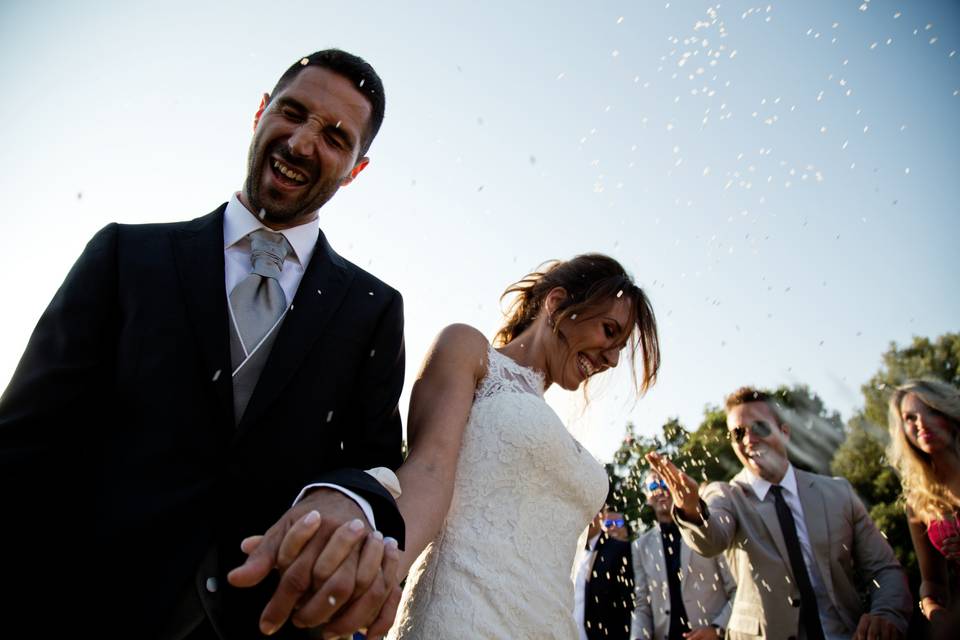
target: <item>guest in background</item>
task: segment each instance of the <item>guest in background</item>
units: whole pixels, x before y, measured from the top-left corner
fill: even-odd
[[[592,521],[587,531],[587,540],[578,554],[574,568],[575,596],[575,614],[580,640],[627,640],[630,636],[631,613],[634,609],[634,581],[630,543],[614,536],[625,534],[623,515],[606,506]]]
[[[960,528],[957,517],[960,510],[960,390],[948,384],[937,380],[911,380],[896,388],[889,402],[890,443],[887,457],[900,476],[910,531],[921,573],[920,600],[921,613],[937,628],[945,624],[952,597],[956,600],[957,576],[960,569]]]
[[[668,484],[674,504],[673,515],[687,544],[705,557],[724,553],[738,586],[728,626],[729,638],[752,638],[824,640],[900,638],[905,632],[911,607],[908,584],[899,562],[847,481],[793,469],[785,453],[791,429],[768,394],[745,386],[726,398],[727,426],[732,446],[744,468],[729,482],[712,482],[700,497],[698,483],[658,453],[647,453],[647,460]]]
[[[630,530],[623,514],[613,510],[609,507],[605,507],[603,520],[600,524],[602,531],[606,533],[608,537],[617,540],[628,542],[630,537]]]
[[[631,629],[631,637],[635,640],[714,640],[724,636],[736,590],[736,584],[722,556],[706,558],[692,551],[682,538],[671,513],[672,501],[667,484],[652,470],[646,477],[647,504],[654,512],[656,520],[654,526],[639,536],[633,546],[633,562],[637,602]]]

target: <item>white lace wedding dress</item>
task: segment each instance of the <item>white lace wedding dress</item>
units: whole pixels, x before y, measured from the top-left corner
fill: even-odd
[[[603,467],[571,436],[555,412],[543,400],[543,376],[490,348],[488,352],[488,372],[478,387],[463,438],[451,506],[442,529],[410,569],[392,639],[500,638],[509,639],[560,638],[574,640],[579,637],[573,617],[574,592],[570,575],[579,536],[604,503],[608,481]]]

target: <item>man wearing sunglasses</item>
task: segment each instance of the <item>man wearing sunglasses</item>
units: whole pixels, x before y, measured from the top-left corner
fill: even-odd
[[[903,638],[912,606],[906,578],[888,543],[880,534],[848,482],[794,469],[787,456],[791,425],[782,421],[772,398],[764,392],[744,386],[726,399],[727,425],[732,447],[744,467],[729,483],[713,482],[698,495],[699,484],[661,455],[648,453],[647,459],[666,482],[672,494],[673,516],[686,543],[699,553],[711,557],[724,552],[738,585],[727,632],[729,639],[763,638],[814,640],[858,639],[865,640]]]
[[[606,506],[592,521],[587,532],[587,540],[577,557],[574,569],[575,597],[575,612],[581,640],[628,640],[632,613],[635,607],[633,586],[634,580],[629,544],[623,515]]]
[[[736,593],[736,585],[722,556],[705,558],[694,552],[683,541],[671,514],[672,500],[667,485],[656,472],[650,471],[645,480],[647,504],[654,511],[656,525],[639,536],[633,547],[633,559],[637,605],[631,627],[631,638],[635,640],[715,640],[723,636],[731,610],[731,603]]]

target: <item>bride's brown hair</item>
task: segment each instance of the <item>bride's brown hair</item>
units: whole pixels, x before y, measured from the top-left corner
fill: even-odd
[[[659,342],[655,316],[647,296],[615,259],[602,254],[585,254],[566,261],[554,260],[544,263],[536,270],[508,287],[500,299],[515,295],[506,312],[507,320],[494,337],[494,346],[507,345],[529,327],[540,312],[547,294],[558,286],[567,292],[567,296],[554,311],[550,320],[555,336],[562,320],[584,320],[615,299],[624,297],[631,301],[628,321],[624,327],[624,332],[629,334],[631,365],[631,371],[639,393],[644,393],[655,383],[660,364]],[[636,366],[638,348],[642,357],[643,373],[638,381]]]

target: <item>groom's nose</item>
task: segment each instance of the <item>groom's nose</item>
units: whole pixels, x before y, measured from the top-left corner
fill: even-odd
[[[305,123],[295,129],[288,140],[288,146],[292,154],[301,157],[312,157],[315,151],[316,137],[313,130],[309,123]]]

